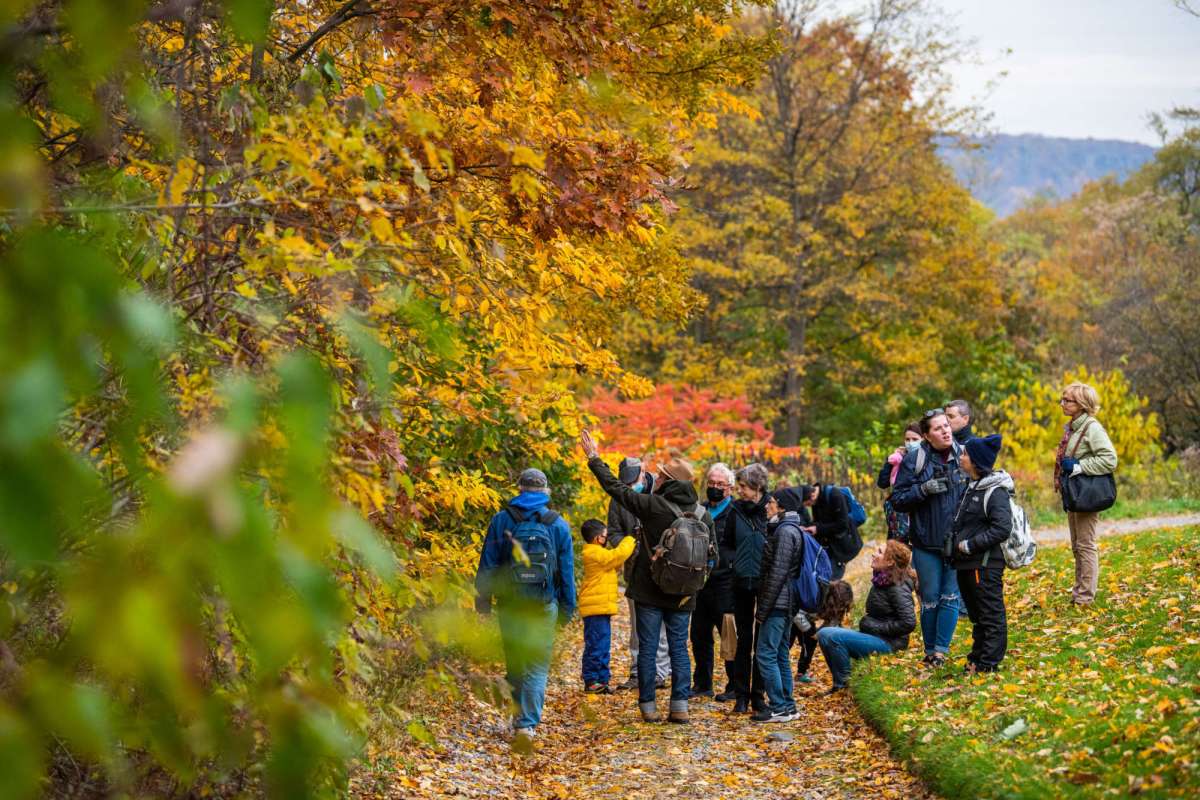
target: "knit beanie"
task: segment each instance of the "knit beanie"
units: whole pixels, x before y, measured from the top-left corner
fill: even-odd
[[[804,487],[794,487],[788,488],[778,489],[771,493],[776,502],[783,511],[790,511],[799,512],[803,505],[805,494]]]
[[[968,440],[965,447],[971,462],[979,472],[983,473],[992,471],[1002,444],[1002,437],[998,434],[993,434],[985,437],[977,437]]]

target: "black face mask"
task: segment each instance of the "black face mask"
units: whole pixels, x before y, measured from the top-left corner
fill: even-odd
[[[719,503],[725,499],[725,490],[714,487],[708,487],[706,490],[706,495],[709,503],[714,505]]]

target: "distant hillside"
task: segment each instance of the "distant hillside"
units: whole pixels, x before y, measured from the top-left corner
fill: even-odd
[[[1124,178],[1153,157],[1155,149],[1144,144],[1115,140],[1055,138],[1031,134],[1014,135],[997,134],[978,141],[979,149],[963,150],[946,143],[941,148],[943,157],[951,166],[962,183],[980,200],[1002,216],[1012,213],[1028,200],[1041,194],[1064,199],[1074,194],[1086,183],[1108,175]]]

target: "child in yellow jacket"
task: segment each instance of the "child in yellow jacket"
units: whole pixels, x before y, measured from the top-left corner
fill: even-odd
[[[584,623],[584,646],[582,660],[582,672],[585,692],[605,694],[612,692],[609,686],[610,677],[611,619],[618,609],[618,587],[617,572],[634,551],[636,537],[627,536],[613,549],[606,549],[607,529],[604,523],[591,518],[582,524],[581,533],[585,543],[582,550],[583,576],[579,597],[579,613]]]

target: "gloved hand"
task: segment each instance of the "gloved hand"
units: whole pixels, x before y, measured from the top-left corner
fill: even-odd
[[[970,551],[969,540],[962,540],[957,545],[958,549],[961,553],[969,555]]]
[[[944,493],[949,491],[949,485],[947,479],[940,477],[935,477],[924,482],[920,487],[920,491],[924,497]]]
[[[1069,457],[1063,457],[1061,464],[1061,470],[1063,475],[1073,475],[1078,464],[1077,459]]]

